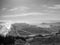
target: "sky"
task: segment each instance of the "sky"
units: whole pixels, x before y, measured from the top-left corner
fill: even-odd
[[[22,22],[27,22],[33,24],[38,24],[42,22],[49,22],[60,21],[60,0],[0,0],[0,21],[12,21],[17,22],[15,21]]]

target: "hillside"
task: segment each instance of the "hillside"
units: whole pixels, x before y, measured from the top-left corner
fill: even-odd
[[[37,26],[24,23],[14,23],[16,24],[12,24],[12,29],[11,27],[12,32],[17,33],[19,35],[27,35],[40,34],[50,34],[52,32],[50,32],[44,28],[38,27]],[[11,32],[10,34],[12,34]]]
[[[39,34],[43,34],[44,35],[54,33],[54,34],[59,32],[60,28],[59,24],[60,24],[60,23],[44,23],[40,24],[44,26],[45,25],[49,25],[51,27],[47,28],[45,27],[45,28],[40,26],[32,25],[25,23],[13,23],[15,24],[11,24],[11,32],[10,30],[9,35],[16,35],[14,36],[18,35],[22,36],[20,35],[28,35]],[[56,26],[57,25],[59,26]]]

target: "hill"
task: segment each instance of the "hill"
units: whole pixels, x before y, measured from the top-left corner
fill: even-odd
[[[50,32],[44,28],[38,27],[36,25],[32,25],[25,23],[16,23],[12,24],[12,26],[11,30],[12,30],[10,34],[12,35],[13,31],[16,35],[27,35],[40,34],[50,34],[52,32]]]

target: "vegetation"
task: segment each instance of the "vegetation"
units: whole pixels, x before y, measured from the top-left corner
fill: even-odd
[[[60,27],[56,27],[46,28],[37,27],[34,25],[35,26],[23,23],[18,23],[20,24],[15,23],[17,24],[12,24],[12,26],[11,30],[12,30],[9,34],[9,35],[8,35],[5,37],[4,37],[0,35],[0,45],[25,45],[25,43],[30,43],[32,45],[60,45]],[[27,36],[28,33],[30,35],[32,33],[33,34],[38,34],[39,35],[33,36],[31,37]],[[51,34],[53,35],[49,35],[54,31],[52,30],[58,30],[57,33],[58,34],[54,33],[55,35]],[[44,33],[45,34],[50,34],[46,36],[47,35],[43,36],[42,34]],[[24,37],[20,36],[25,34],[26,36],[27,37],[22,36]],[[31,33],[30,33],[28,32],[32,32]],[[38,33],[41,33],[39,34]],[[10,34],[11,34],[12,35],[10,35]],[[17,35],[18,34],[20,35]],[[14,37],[14,35],[15,35],[15,36]],[[48,36],[49,36],[49,37],[48,38]],[[31,40],[30,41],[30,39],[31,39]],[[27,40],[28,40],[28,41],[27,42]]]

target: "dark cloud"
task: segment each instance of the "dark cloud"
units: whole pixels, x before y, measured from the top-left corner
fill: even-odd
[[[1,7],[8,7],[8,8],[16,6],[26,5],[30,6],[33,5],[37,5],[35,6],[43,4],[50,5],[56,4],[60,4],[60,0],[0,0],[1,4]]]

